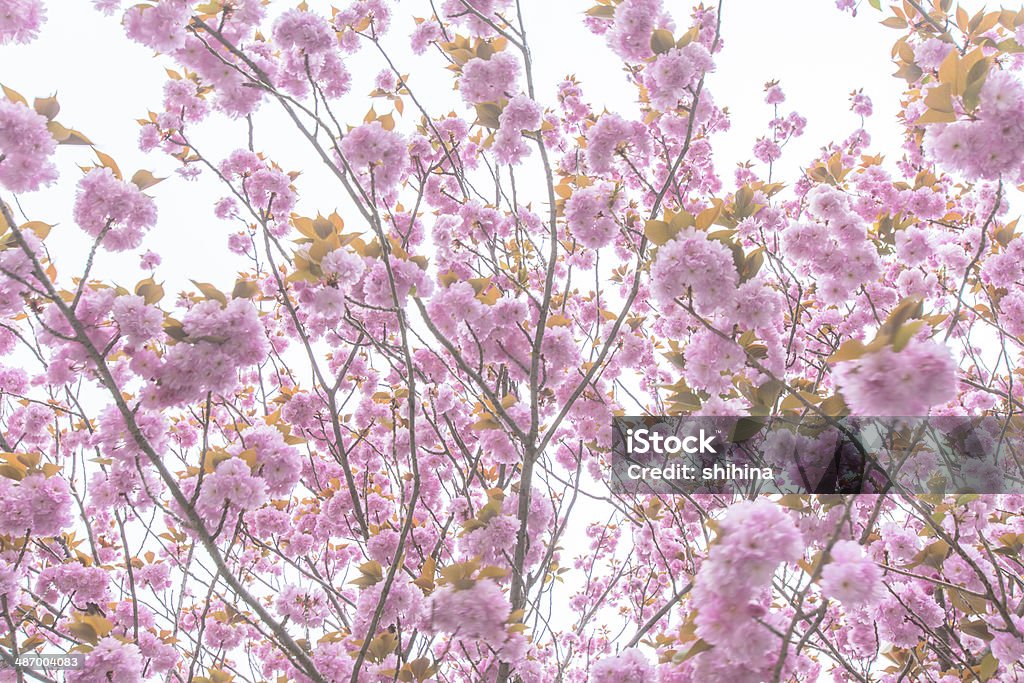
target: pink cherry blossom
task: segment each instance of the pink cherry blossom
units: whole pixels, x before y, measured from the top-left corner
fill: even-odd
[[[355,170],[372,178],[373,185],[379,192],[385,192],[393,188],[398,183],[404,172],[408,159],[405,141],[399,135],[384,129],[380,123],[376,121],[353,129],[342,141],[341,146],[342,152]]]
[[[463,639],[480,639],[493,646],[499,645],[506,637],[504,624],[511,611],[507,598],[495,582],[488,580],[479,580],[474,583],[472,587],[464,589],[452,586],[440,589],[432,595],[429,608],[432,628],[437,631],[451,633]]]
[[[826,596],[840,601],[847,608],[872,604],[881,599],[883,590],[881,570],[870,560],[864,557],[863,551],[857,542],[846,540],[840,540],[830,550],[830,562],[823,567],[821,575],[821,589]]]
[[[156,222],[156,208],[153,200],[133,185],[119,180],[109,168],[94,168],[78,183],[79,190],[75,204],[75,220],[86,233],[99,239],[104,246],[113,251],[121,251],[139,246],[145,233]]]
[[[48,130],[46,119],[25,105],[0,98],[0,166],[0,185],[12,192],[22,192],[33,191],[50,184],[57,178],[57,171],[50,158],[56,147],[56,142]]]
[[[862,359],[838,363],[834,371],[837,383],[848,403],[858,415],[927,415],[930,408],[948,401],[954,396],[956,388],[956,367],[947,349],[935,342],[912,340],[903,350],[895,351],[890,346],[867,354]]]
[[[521,68],[519,61],[514,55],[508,52],[500,52],[487,59],[475,58],[466,63],[463,69],[463,76],[460,82],[460,92],[465,102],[473,104],[496,101],[514,94]]]
[[[42,25],[46,19],[46,10],[41,0],[0,0],[0,45],[7,43],[28,43],[36,38]]]
[[[190,8],[184,0],[160,0],[155,5],[141,4],[129,8],[124,15],[125,30],[129,38],[160,52],[169,52],[185,46],[185,27],[187,23]]]
[[[87,654],[83,669],[68,671],[67,680],[74,683],[83,683],[105,679],[121,681],[125,683],[136,683],[143,680],[143,660],[137,645],[130,643],[123,643],[112,637],[105,637]]]

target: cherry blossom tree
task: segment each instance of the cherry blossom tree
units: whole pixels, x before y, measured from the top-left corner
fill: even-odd
[[[27,653],[81,652],[85,662],[66,681],[524,681],[1016,681],[1024,679],[1024,494],[836,495],[627,495],[609,490],[613,417],[625,415],[767,416],[986,416],[1014,435],[1024,399],[1024,244],[1010,206],[1024,179],[1024,8],[970,12],[948,0],[836,2],[893,35],[904,148],[875,150],[869,135],[872,102],[862,90],[849,96],[855,130],[843,131],[814,158],[777,162],[808,121],[788,109],[782,83],[765,84],[766,127],[730,178],[716,173],[712,147],[729,132],[728,93],[709,86],[729,32],[720,6],[641,0],[601,0],[580,12],[596,50],[610,51],[620,63],[618,109],[596,108],[571,75],[552,90],[540,87],[521,0],[317,3],[253,0],[156,0],[125,7],[117,0],[91,3],[168,69],[163,98],[147,112],[111,112],[137,127],[141,150],[175,159],[180,176],[217,189],[223,198],[202,210],[235,230],[221,249],[246,259],[245,272],[196,272],[191,290],[167,298],[159,255],[145,249],[147,234],[172,229],[156,212],[160,178],[145,169],[129,174],[61,109],[49,82],[27,97],[5,86],[0,111],[0,655],[8,665]],[[31,43],[59,2],[0,0],[0,43]],[[46,188],[74,197],[74,226],[23,211],[19,198]],[[270,111],[308,167],[282,167],[259,143]],[[132,253],[149,276],[133,284],[93,266],[110,251]],[[823,438],[785,432],[788,447],[815,464],[832,451]],[[203,130],[226,122],[244,143],[226,155],[208,150]],[[408,75],[410,58],[431,66],[455,89],[455,100]],[[54,257],[53,241],[73,229],[90,241],[79,262]],[[55,672],[4,667],[0,680],[58,680]],[[355,92],[353,68],[380,68],[370,92]],[[329,188],[305,180],[314,166],[329,178]]]

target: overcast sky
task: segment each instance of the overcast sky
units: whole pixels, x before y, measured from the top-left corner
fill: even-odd
[[[127,176],[141,167],[172,178],[151,189],[160,211],[159,224],[144,244],[164,257],[160,275],[168,280],[170,294],[185,286],[188,279],[215,280],[224,287],[246,263],[225,250],[226,236],[237,228],[212,217],[211,204],[224,194],[211,176],[190,182],[173,174],[176,163],[159,152],[144,154],[137,149],[138,119],[159,108],[166,67],[172,62],[125,38],[117,17],[103,17],[85,0],[51,6],[41,37],[30,46],[0,47],[0,81],[30,98],[57,93],[63,109],[58,120],[87,134],[104,151],[114,156]],[[848,108],[849,91],[862,87],[874,99],[876,113],[869,122],[875,150],[898,157],[900,143],[894,117],[899,104],[900,82],[891,77],[890,47],[897,33],[878,25],[881,15],[865,5],[857,18],[836,10],[831,0],[785,0],[771,3],[748,0],[725,0],[722,20],[723,48],[708,86],[717,103],[730,107],[733,129],[714,138],[716,162],[729,189],[735,161],[750,159],[753,141],[764,132],[772,110],[763,103],[763,83],[779,78],[788,98],[781,111],[797,110],[809,120],[805,136],[789,145],[777,167],[776,179],[791,177],[826,141],[844,138],[860,121]],[[635,99],[614,56],[579,21],[589,2],[526,0],[523,10],[535,58],[539,100],[553,105],[556,83],[572,72],[598,107],[630,113]],[[300,212],[313,213],[343,207],[338,190],[268,102],[257,120],[256,144],[288,170],[300,170]],[[89,148],[62,148],[59,152],[62,176],[56,187],[20,197],[31,219],[62,224],[53,237],[61,271],[78,270],[86,242],[69,221],[78,171],[73,165],[91,163]],[[438,114],[462,107],[438,56],[414,57],[405,45],[413,24],[410,14],[429,16],[428,2],[400,3],[387,42],[401,70],[410,73],[412,85],[438,105]],[[355,86],[338,107],[351,123],[359,123],[369,107],[369,83],[383,65],[379,55],[368,50],[349,60]],[[202,150],[215,158],[245,143],[245,126],[218,115],[203,125]],[[140,277],[135,256],[102,256],[96,272],[117,276],[122,284],[132,284]],[[677,26],[688,23],[688,4],[678,4]],[[312,1],[309,6],[329,12],[329,3]],[[278,12],[292,3],[275,3]]]

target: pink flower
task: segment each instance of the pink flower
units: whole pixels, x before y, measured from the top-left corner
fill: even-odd
[[[28,43],[36,38],[40,28],[46,18],[46,11],[41,0],[0,0],[0,46],[9,42],[18,43]]]
[[[892,523],[888,523],[882,526],[882,534],[886,550],[896,563],[905,563],[914,558],[919,548],[919,538],[913,530],[902,527]]]
[[[688,381],[693,387],[706,390],[713,394],[725,393],[732,386],[732,375],[744,367],[745,355],[740,346],[729,340],[724,340],[705,328],[694,333],[684,351]]]
[[[987,76],[980,94],[980,105],[973,120],[967,119],[948,124],[928,124],[924,141],[925,151],[937,162],[951,169],[961,171],[967,179],[995,179],[1007,174],[1016,180],[1024,171],[1024,86],[1013,73],[1005,71],[995,71]]]
[[[234,199],[230,197],[224,197],[217,202],[214,206],[214,215],[221,219],[225,219],[229,218],[237,212],[237,205]]]
[[[383,565],[386,566],[394,562],[399,545],[400,536],[399,532],[392,529],[382,529],[375,535],[370,538],[367,543],[367,549],[369,557]]]
[[[405,140],[399,134],[386,130],[377,120],[353,129],[341,140],[341,150],[345,158],[354,169],[370,178],[377,192],[386,192],[394,188],[403,177],[408,163],[408,154]]]
[[[295,585],[287,585],[279,594],[275,602],[276,609],[282,616],[286,616],[299,625],[316,628],[322,624],[328,613],[329,604],[325,593],[320,588],[305,589]]]
[[[121,0],[92,0],[94,8],[98,11],[107,16],[114,14],[120,8]]]
[[[469,589],[460,589],[451,585],[436,590],[431,596],[430,605],[431,625],[435,631],[446,632],[463,639],[481,639],[494,648],[498,646],[506,639],[505,623],[512,610],[507,598],[497,584],[488,579],[477,580]]]
[[[430,44],[442,37],[441,29],[436,22],[430,21],[422,21],[414,30],[410,38],[411,46],[414,53],[418,55],[425,53]]]
[[[265,331],[253,305],[245,298],[235,298],[222,308],[217,300],[205,301],[194,306],[182,321],[184,331],[190,340],[176,344],[163,356],[162,363],[155,372],[156,382],[147,385],[143,392],[146,400],[156,405],[167,406],[194,399],[208,391],[220,392],[230,390],[238,382],[238,368],[261,361],[269,347]]]
[[[773,81],[766,84],[765,87],[765,102],[770,105],[777,105],[783,103],[785,100],[785,95],[781,87],[778,83]]]
[[[804,551],[802,538],[791,517],[775,503],[765,498],[752,501],[742,501],[731,506],[719,524],[720,543],[714,547],[711,554],[712,564],[708,571],[709,577],[717,575],[719,579],[718,585],[759,585],[768,581],[780,563],[798,559]]]
[[[626,61],[639,62],[651,56],[652,52],[650,45],[651,37],[662,8],[660,0],[625,0],[616,7],[611,29],[608,33],[608,41],[613,50]]]
[[[845,194],[831,185],[819,184],[810,190],[806,196],[809,211],[815,216],[824,220],[837,220],[847,217],[849,205]]]
[[[152,199],[140,191],[135,185],[118,180],[109,168],[94,168],[79,182],[74,211],[75,220],[84,231],[95,238],[106,231],[101,244],[113,251],[121,251],[137,247],[141,242],[144,233],[156,223],[156,207]]]
[[[594,173],[606,173],[612,170],[616,157],[629,155],[635,159],[642,159],[647,153],[649,149],[648,137],[645,128],[639,123],[626,121],[616,114],[605,113],[588,132],[587,159]]]
[[[56,142],[47,128],[47,119],[27,106],[0,97],[0,185],[13,192],[33,191],[51,183],[57,178],[57,169],[49,160],[56,148]]]
[[[387,92],[392,92],[398,88],[398,78],[394,71],[390,69],[382,69],[375,78],[375,87],[380,90]]]
[[[873,562],[864,556],[863,550],[857,542],[849,540],[839,540],[830,551],[830,562],[822,569],[820,585],[824,594],[841,602],[848,608],[873,604],[881,598],[883,590],[881,569]]]
[[[674,306],[673,300],[679,297],[686,299],[690,295],[698,309],[709,312],[730,304],[735,296],[738,278],[731,250],[721,242],[708,239],[705,233],[688,227],[667,243],[659,248],[655,262],[651,269],[651,285],[653,294],[664,307]]]
[[[167,80],[164,89],[164,107],[167,113],[173,117],[171,121],[161,120],[161,127],[170,128],[181,128],[181,122],[195,122],[203,119],[208,111],[208,106],[206,100],[199,96],[196,83],[186,79],[176,80]]]
[[[355,664],[353,658],[348,654],[346,644],[339,642],[322,642],[314,649],[312,657],[317,669],[328,681],[342,681],[351,680]]]
[[[287,48],[296,47],[308,54],[313,54],[329,50],[337,45],[336,35],[325,19],[315,13],[296,9],[292,9],[287,11],[278,18],[273,27],[273,36],[278,45]]]
[[[266,485],[263,480],[253,475],[247,463],[239,458],[231,458],[220,463],[215,470],[204,478],[196,504],[196,509],[209,521],[217,522],[227,506],[233,505],[244,510],[252,510],[261,506],[266,500]]]
[[[9,479],[0,479],[0,530],[20,537],[31,528],[34,535],[43,536],[55,535],[71,525],[71,497],[67,481],[60,476],[46,477],[40,473],[31,474],[15,484],[11,484]]]
[[[500,114],[499,121],[502,129],[508,128],[517,132],[522,130],[533,131],[540,127],[542,110],[539,104],[525,95],[517,95],[510,100]]]
[[[856,92],[851,97],[851,110],[857,115],[865,117],[870,116],[873,112],[873,107],[871,98],[861,92]]]
[[[505,126],[497,132],[492,150],[498,162],[503,165],[518,165],[524,157],[529,156],[531,150],[520,131]]]
[[[710,52],[700,43],[692,42],[682,48],[674,48],[658,56],[648,68],[648,83],[652,104],[661,111],[674,110],[689,88],[693,87],[705,73],[713,69],[714,64]]]
[[[756,158],[765,163],[770,163],[775,161],[781,157],[781,149],[778,143],[769,138],[761,137],[756,142],[753,149],[754,155]]]
[[[495,137],[495,142],[492,149],[499,162],[506,165],[516,165],[524,158],[530,154],[530,148],[525,141],[521,131],[525,130],[532,131],[540,127],[542,109],[540,105],[525,95],[517,95],[506,104],[499,117],[500,128]]]
[[[162,334],[164,315],[159,309],[146,305],[142,297],[131,295],[118,297],[113,306],[113,315],[121,332],[131,345],[140,345],[157,336]]]
[[[1024,335],[1024,294],[1018,291],[1015,291],[1008,294],[1000,300],[999,306],[1002,311],[1001,320],[1007,331],[1012,335],[1017,336]]]
[[[128,37],[159,52],[170,52],[184,47],[186,38],[185,27],[188,21],[190,8],[188,3],[183,0],[161,0],[155,5],[143,4],[135,5],[127,10],[124,17],[124,24]]]
[[[1024,640],[1008,630],[1001,630],[995,633],[991,645],[992,653],[1001,664],[1008,669],[1017,663],[1024,659]],[[1011,615],[1010,617],[1018,633],[1024,632],[1024,619]]]
[[[268,494],[272,496],[287,496],[299,480],[302,464],[298,451],[286,443],[280,430],[267,425],[256,425],[243,431],[241,435],[245,448],[255,450],[257,458],[257,472],[265,480]]]
[[[459,87],[463,98],[467,103],[474,104],[498,101],[504,97],[511,96],[515,89],[520,70],[520,63],[510,52],[500,52],[487,59],[475,58],[468,61],[463,67],[463,74]]]
[[[84,607],[89,603],[104,604],[110,600],[109,587],[110,577],[102,567],[86,567],[77,562],[49,567],[41,572],[37,580],[37,590],[40,594],[54,590],[64,595],[72,596],[74,604]]]
[[[986,119],[1001,119],[1005,117],[1013,119],[1021,114],[1021,110],[1024,105],[1024,87],[1015,74],[1007,71],[995,71],[987,76],[980,92],[981,105]]]
[[[616,222],[615,213],[621,203],[621,196],[615,191],[615,187],[608,183],[599,183],[576,190],[565,203],[565,214],[568,227],[578,241],[587,247],[597,249],[610,243],[619,232],[619,227]]]
[[[399,623],[408,628],[422,628],[426,605],[422,590],[414,584],[412,578],[404,574],[399,574],[384,598],[378,628]],[[361,636],[367,632],[372,616],[381,600],[383,582],[361,590],[357,601],[353,626],[353,634]],[[474,618],[471,612],[469,618]]]
[[[771,501],[762,498],[752,501],[742,501],[729,507],[719,524],[719,537],[699,571],[693,588],[693,598],[701,604],[695,620],[698,635],[716,648],[715,660],[724,657],[727,662],[758,668],[766,664],[770,653],[778,644],[769,630],[753,619],[765,616],[768,584],[780,563],[794,561],[803,554],[802,538],[792,517]]]
[[[855,360],[837,363],[833,371],[833,376],[847,403],[855,414],[873,416],[925,416],[931,406],[944,403],[952,399],[956,392],[956,365],[946,347],[932,341],[911,340],[899,353],[888,346]]]
[[[618,683],[628,681],[632,683],[654,683],[658,680],[655,669],[639,650],[635,647],[624,650],[617,655],[603,658],[596,663],[591,670],[590,677],[590,683]]]
[[[161,264],[162,260],[159,254],[152,251],[145,251],[140,258],[140,268],[147,270],[152,270]]]
[[[363,258],[346,249],[336,249],[323,257],[320,264],[325,276],[329,278],[344,292],[348,292],[360,279],[366,268]]]
[[[165,562],[157,562],[159,563],[147,564],[136,571],[136,575],[139,580],[141,585],[149,587],[157,591],[165,590],[169,588],[173,585],[170,577],[170,565]]]
[[[11,368],[0,365],[0,392],[12,394],[24,394],[29,385],[28,374],[21,368]]]
[[[914,53],[915,61],[920,68],[927,71],[937,69],[946,57],[950,50],[954,49],[954,45],[941,40],[937,38],[928,38],[914,48]]]
[[[446,0],[443,6],[443,15],[454,23],[466,26],[473,34],[485,37],[495,35],[494,31],[487,22],[481,19],[479,15],[493,21],[498,20],[496,14],[506,9],[510,4],[510,0]],[[467,11],[467,6],[472,7],[474,12]]]
[[[123,643],[113,637],[105,637],[87,654],[83,668],[76,670],[71,670],[66,673],[67,683],[92,683],[98,681],[116,681],[120,683],[138,683],[142,681],[143,659],[138,647],[131,643]]]
[[[175,666],[180,656],[172,644],[166,643],[156,635],[148,631],[141,631],[138,640],[138,646],[143,657],[147,660],[147,670],[162,673],[166,673]]]

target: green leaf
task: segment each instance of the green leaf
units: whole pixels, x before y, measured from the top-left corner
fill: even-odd
[[[588,16],[605,19],[610,19],[614,17],[615,9],[613,6],[605,5],[599,5],[590,8],[585,12]]]
[[[656,54],[662,54],[667,52],[675,47],[675,40],[671,32],[665,29],[658,29],[653,32],[650,42],[651,49]]]
[[[123,178],[122,174],[118,166],[112,157],[94,148],[94,151],[98,158],[102,166],[111,170],[113,174],[118,180],[122,180]]]
[[[132,176],[131,181],[134,184],[141,190],[145,190],[157,184],[166,178],[164,178],[153,176],[153,173],[147,170],[139,170]]]
[[[489,128],[496,129],[500,127],[500,123],[499,118],[501,113],[501,109],[497,104],[491,103],[476,104],[477,119],[476,123]]]
[[[672,658],[677,664],[687,661],[700,653],[712,650],[715,647],[701,638],[695,642],[685,654],[678,653]]]
[[[60,110],[60,106],[55,95],[47,98],[35,98],[33,105],[34,110],[39,114],[43,116],[49,121],[54,119]]]
[[[28,106],[27,100],[20,93],[1,84],[0,83],[0,88],[8,100]]]
[[[218,301],[224,306],[227,302],[227,298],[223,293],[210,283],[203,283],[192,280],[193,284],[209,299]]]
[[[238,279],[232,291],[232,298],[242,298],[251,299],[259,293],[259,286],[255,281]]]
[[[136,285],[135,294],[142,297],[147,305],[151,305],[160,301],[163,297],[165,292],[162,286],[157,284],[151,277],[141,281]]]
[[[987,653],[983,658],[981,662],[977,667],[977,673],[982,681],[988,681],[994,676],[999,667],[999,663],[991,653]]]
[[[663,245],[673,238],[682,228],[673,228],[669,223],[659,220],[648,220],[645,225],[644,234],[652,243],[659,246]]]
[[[729,438],[730,442],[737,443],[745,441],[751,438],[759,432],[764,426],[766,421],[760,418],[744,417],[737,421],[730,433]]]
[[[899,328],[894,334],[892,344],[893,350],[897,352],[901,351],[917,333],[926,322],[923,320],[916,320]]]

